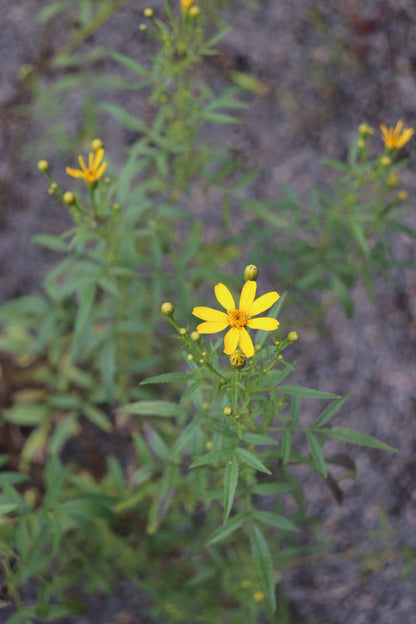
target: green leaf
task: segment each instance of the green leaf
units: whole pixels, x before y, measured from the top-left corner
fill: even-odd
[[[14,511],[20,507],[22,506],[16,503],[0,503],[0,516],[2,516]]]
[[[254,486],[251,491],[255,494],[265,496],[270,496],[279,494],[283,492],[291,491],[292,487],[290,484],[282,482],[273,482],[269,483],[260,483]]]
[[[115,51],[109,51],[109,55],[114,59],[135,73],[141,75],[145,75],[148,73],[145,67],[136,61],[126,56]]]
[[[294,523],[282,516],[271,512],[258,510],[254,510],[253,513],[255,519],[261,522],[275,527],[281,529],[291,531],[299,531],[299,529]]]
[[[251,433],[247,432],[243,434],[243,440],[249,442],[250,444],[261,445],[277,445],[278,443],[277,441],[268,435]]]
[[[171,457],[175,457],[188,443],[189,441],[194,435],[195,430],[199,427],[200,422],[198,418],[194,418],[194,420],[188,424],[186,428],[182,431],[180,435],[177,439],[171,451]]]
[[[202,456],[195,461],[190,465],[190,468],[193,468],[211,463],[221,459],[229,459],[231,453],[233,452],[234,448],[226,447],[228,448],[224,448],[214,451],[212,451]]]
[[[47,419],[50,414],[49,406],[36,404],[16,404],[14,407],[2,410],[2,415],[7,422],[22,426],[32,426],[41,424]]]
[[[274,574],[271,554],[267,543],[261,531],[257,525],[253,525],[250,534],[250,540],[252,552],[259,574],[262,580],[268,602],[274,613],[276,609],[275,584],[274,579]]]
[[[281,442],[281,459],[284,466],[288,461],[291,452],[292,438],[292,431],[286,428],[283,432]]]
[[[146,400],[128,404],[118,409],[118,411],[132,414],[141,415],[168,417],[176,416],[183,412],[183,408],[179,405],[175,403],[161,400],[149,401],[144,401]]]
[[[59,253],[66,253],[68,250],[68,245],[59,237],[47,234],[38,234],[33,237],[33,241],[38,244],[44,247]]]
[[[271,473],[258,458],[248,451],[242,448],[236,448],[236,455],[243,461],[254,469],[267,474],[271,474]]]
[[[225,523],[229,516],[233,503],[238,480],[238,476],[239,466],[237,458],[234,456],[227,464],[225,469],[224,490],[224,515],[223,522]]]
[[[316,467],[319,473],[326,477],[327,477],[327,473],[326,469],[325,462],[320,446],[315,436],[309,431],[307,431],[306,434],[308,444],[310,451],[311,456]]]
[[[316,421],[313,426],[315,428],[320,427],[326,424],[338,411],[344,403],[349,396],[348,394],[334,401],[323,410],[321,414]]]
[[[111,431],[112,427],[112,423],[106,414],[100,409],[94,405],[90,404],[84,404],[82,409],[85,416],[95,425],[104,431],[107,432]]]
[[[206,543],[207,546],[222,541],[235,531],[242,526],[244,522],[249,518],[248,513],[244,512],[237,515],[228,520],[226,524],[224,524],[214,531],[209,538]]]
[[[299,396],[297,395],[293,395],[291,401],[290,415],[290,419],[292,423],[292,425],[296,425],[299,419],[301,402]]]
[[[341,427],[337,427],[330,429],[320,429],[319,432],[329,437],[354,444],[367,447],[390,451],[396,451],[398,450],[369,435],[355,430]]]
[[[117,105],[109,103],[103,103],[99,105],[99,108],[103,110],[109,114],[117,120],[121,125],[130,130],[141,132],[146,129],[142,121],[138,119],[133,115],[123,108]]]
[[[157,375],[146,379],[141,382],[141,386],[142,385],[157,383],[170,383],[178,381],[187,381],[193,379],[193,375],[188,373],[172,372],[174,373],[169,373]]]
[[[90,322],[91,316],[91,312],[95,297],[95,283],[90,282],[78,289],[78,298],[80,303],[78,312],[75,320],[73,338],[71,353],[72,357],[76,357],[80,347],[83,342],[85,326]]]
[[[284,385],[275,389],[280,393],[286,393],[292,395],[307,397],[320,398],[339,398],[339,395],[334,394],[320,391],[300,386],[290,385]]]

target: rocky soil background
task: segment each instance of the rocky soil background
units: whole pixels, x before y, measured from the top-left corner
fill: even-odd
[[[297,361],[296,383],[351,396],[337,422],[376,435],[398,449],[395,454],[337,445],[335,449],[352,454],[359,470],[355,479],[344,483],[344,503],[339,507],[324,483],[315,474],[304,474],[311,513],[322,519],[325,532],[334,539],[328,556],[299,562],[283,576],[280,588],[289,601],[295,624],[411,624],[416,614],[415,574],[399,583],[403,565],[402,550],[406,543],[416,550],[416,346],[416,273],[398,272],[393,284],[377,281],[375,304],[368,303],[360,285],[354,291],[355,315],[347,321],[339,308],[332,308],[326,318],[324,336],[300,325],[301,339],[292,352]],[[264,84],[264,95],[252,98],[242,126],[228,128],[226,139],[244,158],[245,167],[258,167],[260,174],[250,192],[261,198],[281,197],[280,184],[288,184],[305,199],[311,187],[326,184],[327,174],[322,157],[344,158],[359,122],[395,124],[401,117],[408,125],[416,127],[416,6],[413,0],[347,0],[343,3],[325,0],[259,0],[255,3],[230,2],[227,11],[231,32],[218,44],[219,55],[208,59],[200,70],[214,88],[226,85],[233,70],[248,72]],[[35,154],[30,146],[47,128],[47,122],[24,112],[33,99],[20,75],[21,67],[29,62],[46,82],[51,79],[47,61],[67,41],[69,24],[59,16],[47,25],[37,24],[34,16],[46,3],[40,0],[0,0],[0,66],[0,302],[35,291],[56,257],[31,243],[31,236],[41,231],[61,232],[68,224],[65,213],[47,195],[45,182],[35,164],[40,155],[53,162],[55,174],[69,162],[57,154],[52,136],[44,154]],[[107,46],[146,62],[154,44],[139,28],[146,2],[131,0],[81,48],[82,52],[95,45]],[[92,597],[86,614],[64,623],[94,624],[99,622],[147,624],[147,600],[125,581],[112,598]],[[100,118],[102,135],[115,163],[121,162],[129,136],[107,118]],[[416,189],[416,138],[406,148],[413,161],[402,181],[413,203]],[[81,122],[80,101],[75,94],[62,113],[75,136]],[[204,218],[207,228],[217,219],[215,208],[201,203],[194,202],[195,213]],[[385,542],[378,531],[380,510],[384,510],[394,536]],[[416,260],[413,242],[399,237],[395,244],[408,259]],[[150,114],[147,102],[135,95],[134,107],[144,118]],[[408,221],[416,226],[416,214],[411,214]],[[303,540],[314,540],[306,531]],[[95,70],[107,70],[103,62]]]

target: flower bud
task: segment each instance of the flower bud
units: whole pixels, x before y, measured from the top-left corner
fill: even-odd
[[[153,17],[154,13],[153,9],[149,8],[145,8],[147,9],[144,9],[143,13],[145,17],[149,18]]]
[[[395,188],[393,187],[397,186],[399,180],[399,176],[397,172],[392,172],[389,176],[387,180],[387,185],[391,188]]]
[[[200,8],[197,6],[192,6],[189,10],[189,12],[188,13],[191,18],[195,18],[199,16],[200,14]]]
[[[380,163],[385,167],[389,167],[392,163],[392,159],[388,156],[384,156],[380,159]]]
[[[256,281],[259,272],[257,267],[255,265],[251,264],[245,267],[244,272],[244,277],[245,281]]]
[[[187,355],[187,360],[189,361],[193,361],[194,359],[193,353],[192,355],[191,353]]]
[[[195,4],[195,0],[180,0],[180,4],[182,11],[186,11]]]
[[[50,186],[49,190],[48,188],[48,193],[52,195],[52,193],[53,195],[58,187],[58,186],[54,181]]]
[[[118,212],[120,209],[120,204],[118,203],[114,203],[112,207],[115,212]]]
[[[196,330],[191,332],[190,337],[192,341],[196,342],[200,340],[200,334]]]
[[[207,441],[205,445],[205,448],[208,450],[212,450],[213,446],[213,445],[212,441]]]
[[[37,165],[39,170],[40,171],[44,173],[48,172],[49,168],[49,164],[48,161],[44,160],[40,160]]]
[[[400,190],[397,195],[397,199],[400,201],[406,201],[408,197],[408,194],[406,190]]]
[[[239,350],[237,349],[231,354],[229,359],[231,366],[232,366],[237,369],[241,369],[245,366],[246,362],[246,358],[244,354]]]
[[[140,23],[139,29],[142,31],[146,31],[147,29],[147,25],[143,23],[141,25]]]
[[[68,191],[64,193],[63,198],[64,203],[68,205],[73,205],[75,202],[75,196],[73,192],[69,191]]]
[[[92,150],[95,152],[104,147],[103,141],[100,139],[97,138],[92,141],[91,146]]]
[[[360,135],[364,137],[373,135],[374,133],[374,129],[369,126],[365,123],[361,123],[358,128]]]
[[[227,416],[231,416],[232,414],[232,408],[228,406],[223,409],[223,412],[226,417]]]
[[[182,327],[183,328],[179,328],[179,334],[183,336],[186,335],[187,331],[187,329]]]
[[[161,306],[161,312],[166,316],[172,316],[174,312],[174,307],[172,303],[170,302],[164,302]]]
[[[298,332],[293,330],[288,333],[287,339],[291,342],[293,343],[298,341],[299,340],[299,336]]]
[[[359,139],[357,142],[357,145],[361,150],[365,148],[366,147],[366,143],[363,139]]]
[[[265,597],[265,595],[263,591],[257,591],[253,593],[253,598],[256,602],[260,602],[264,601]]]

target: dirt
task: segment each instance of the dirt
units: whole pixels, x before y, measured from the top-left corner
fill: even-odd
[[[354,291],[355,314],[349,321],[336,306],[325,316],[325,334],[298,325],[301,340],[292,350],[298,366],[293,382],[333,392],[351,394],[336,422],[381,438],[399,450],[392,454],[334,443],[331,449],[350,453],[358,468],[356,479],[343,482],[344,502],[339,507],[325,484],[314,474],[303,474],[311,513],[322,518],[324,529],[333,539],[330,556],[302,561],[282,575],[280,589],[289,601],[295,624],[408,624],[415,620],[416,602],[413,576],[399,583],[403,563],[400,553],[406,543],[416,550],[416,453],[414,380],[416,375],[416,276],[408,270],[396,273],[394,283],[377,280],[375,303],[370,305],[360,284]],[[201,70],[215,88],[226,85],[233,70],[243,71],[259,79],[264,86],[264,96],[248,97],[251,105],[242,125],[227,129],[226,140],[243,156],[246,167],[256,166],[260,173],[250,192],[263,199],[281,197],[281,184],[289,184],[305,201],[312,186],[325,185],[328,175],[322,157],[343,158],[359,123],[365,121],[377,128],[379,123],[391,125],[401,118],[410,126],[416,126],[416,7],[413,0],[380,0],[332,2],[325,0],[262,0],[253,8],[233,1],[226,10],[232,30],[219,45],[219,56],[208,59]],[[50,26],[35,23],[34,14],[45,4],[36,0],[2,0],[0,30],[1,85],[0,90],[0,146],[3,157],[0,168],[0,301],[39,290],[42,278],[56,258],[30,242],[33,234],[42,231],[60,232],[69,223],[66,216],[47,194],[45,181],[35,167],[40,155],[53,161],[57,172],[68,163],[56,155],[52,139],[47,153],[35,154],[25,149],[48,125],[22,113],[21,107],[31,103],[31,95],[19,73],[23,64],[31,63],[45,81],[52,79],[47,60],[66,42],[68,25],[57,17]],[[81,48],[85,50],[94,45],[107,45],[142,61],[148,57],[153,45],[139,28],[140,14],[146,3],[130,2]],[[86,615],[65,620],[65,624],[94,624],[101,621],[145,623],[147,602],[128,582],[122,582],[115,598],[91,598]],[[129,135],[100,115],[106,144],[111,144],[115,161],[120,161]],[[416,139],[405,150],[414,160],[401,181],[413,199],[416,187]],[[81,117],[77,99],[64,111],[68,124],[76,136]],[[383,509],[394,532],[393,541],[385,541],[376,532]],[[416,259],[414,245],[400,237],[395,243],[409,259]],[[136,101],[137,110],[149,115],[146,99]],[[196,208],[209,222],[213,213]],[[416,226],[416,216],[411,214],[408,221]],[[304,539],[313,541],[313,536],[305,532]]]

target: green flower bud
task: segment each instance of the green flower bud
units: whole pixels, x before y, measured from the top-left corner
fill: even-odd
[[[297,331],[290,331],[287,337],[288,340],[293,343],[293,342],[297,342],[299,339],[299,335]]]
[[[200,334],[196,330],[191,332],[190,337],[192,341],[196,342],[200,340]]]
[[[48,172],[49,168],[49,164],[47,160],[40,160],[37,165],[39,170],[40,171],[44,173]]]
[[[63,198],[64,203],[68,205],[73,205],[75,202],[75,196],[73,192],[69,191],[68,191],[64,193]]]
[[[231,416],[232,414],[232,408],[228,406],[223,409],[223,412],[226,417],[227,416]]]
[[[103,141],[101,139],[95,138],[91,143],[91,147],[94,152],[95,152],[104,147]]]
[[[246,362],[246,358],[244,354],[239,350],[237,349],[231,354],[229,359],[230,363],[234,368],[241,369],[245,366]]]
[[[166,316],[172,316],[174,312],[174,307],[172,303],[170,302],[164,302],[161,306],[161,312]]]
[[[244,277],[245,281],[256,281],[259,272],[257,267],[255,265],[251,264],[252,265],[247,265],[244,270]]]
[[[184,327],[180,328],[179,329],[179,334],[183,336],[186,335],[187,331],[186,328],[182,328]]]
[[[153,9],[149,8],[145,8],[143,13],[145,17],[149,18],[153,17],[154,13]]]

